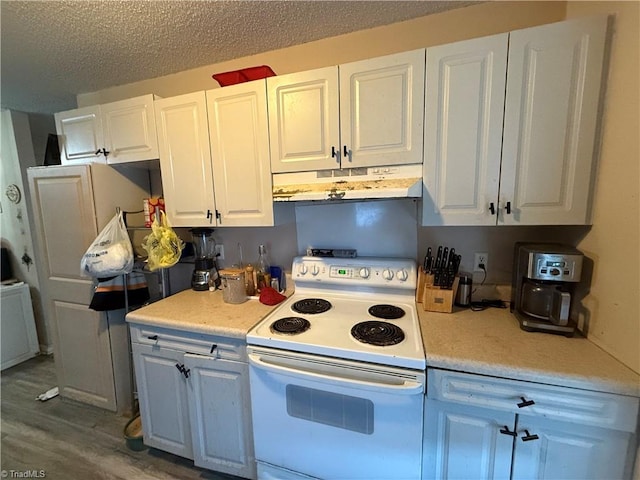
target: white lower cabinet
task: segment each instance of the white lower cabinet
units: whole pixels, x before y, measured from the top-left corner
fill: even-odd
[[[249,396],[249,379],[244,342],[239,340],[131,324],[131,337],[144,439],[146,445],[194,460],[196,466],[248,478],[256,478]]]
[[[630,478],[635,454],[639,399],[632,397],[434,369],[429,369],[423,449],[423,479],[619,479]]]

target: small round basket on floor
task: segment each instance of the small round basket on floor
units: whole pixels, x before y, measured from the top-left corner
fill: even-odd
[[[141,451],[148,447],[146,447],[143,442],[143,437],[141,420],[140,415],[136,415],[128,422],[124,428],[124,435],[126,442],[127,447],[131,450],[136,451]]]

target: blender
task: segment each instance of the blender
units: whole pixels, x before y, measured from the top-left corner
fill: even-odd
[[[191,282],[192,289],[198,291],[202,291],[219,288],[221,282],[219,277],[218,270],[215,258],[215,242],[212,236],[213,232],[213,228],[195,228],[190,230],[192,235],[195,254],[195,264]]]

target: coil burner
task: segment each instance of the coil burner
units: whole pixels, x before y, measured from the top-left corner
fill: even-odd
[[[307,314],[316,314],[323,313],[329,310],[332,306],[330,302],[326,300],[322,299],[314,298],[309,298],[307,299],[303,299],[296,302],[292,305],[292,310],[298,313]]]
[[[298,317],[286,317],[276,320],[270,327],[271,331],[284,334],[293,335],[301,333],[309,329],[310,327],[310,322],[304,318]]]
[[[405,336],[401,328],[391,323],[379,321],[365,321],[357,324],[352,327],[351,332],[352,336],[360,342],[378,346],[387,346],[397,344],[404,340]]]
[[[401,308],[393,305],[385,304],[379,304],[371,306],[368,310],[369,314],[375,317],[389,320],[394,319],[399,319],[405,315],[405,311]]]

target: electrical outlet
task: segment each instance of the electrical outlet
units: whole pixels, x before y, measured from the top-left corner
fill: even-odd
[[[220,260],[224,260],[225,256],[224,255],[224,247],[222,244],[219,244],[215,245],[215,252],[216,258]]]
[[[488,270],[488,255],[485,251],[480,253],[475,253],[474,262],[474,272],[482,272]],[[480,265],[484,265],[484,268],[481,268]]]

